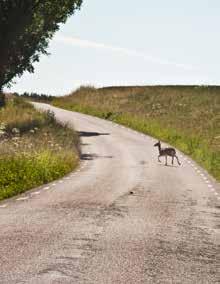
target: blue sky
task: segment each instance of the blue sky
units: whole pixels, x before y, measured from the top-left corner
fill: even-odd
[[[64,95],[82,85],[106,86],[113,85],[139,85],[172,84],[220,84],[220,74],[219,70],[220,62],[220,34],[219,30],[220,24],[220,0],[165,0],[139,0],[135,1],[127,0],[101,0],[84,0],[82,8],[63,25],[50,44],[49,52],[52,54],[48,57],[42,55],[40,63],[36,64],[34,74],[25,73],[22,77],[15,80],[17,82],[10,91],[25,92],[23,91],[45,93],[55,95]]]

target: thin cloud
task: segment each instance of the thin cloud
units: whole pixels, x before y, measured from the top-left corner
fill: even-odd
[[[100,49],[118,53],[131,57],[135,57],[143,59],[145,61],[155,63],[162,65],[170,65],[183,69],[189,70],[194,69],[193,66],[186,64],[177,63],[167,60],[153,57],[137,51],[125,48],[113,46],[86,40],[83,40],[76,37],[58,36],[56,36],[55,39],[56,41],[65,43],[66,44],[77,46],[84,48],[89,48]]]

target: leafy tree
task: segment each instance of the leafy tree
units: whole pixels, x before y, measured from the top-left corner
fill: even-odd
[[[15,76],[21,76],[25,70],[32,72],[34,71],[33,63],[39,61],[40,54],[47,54],[46,50],[48,46],[49,40],[53,37],[54,33],[58,30],[61,23],[65,23],[68,17],[81,7],[82,0],[53,0],[49,1],[45,0],[0,0],[0,94],[4,85],[10,85],[10,83]]]

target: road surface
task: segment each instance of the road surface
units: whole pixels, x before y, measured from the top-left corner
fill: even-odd
[[[144,283],[220,283],[220,204],[219,185],[190,159],[178,153],[182,166],[166,166],[157,162],[157,148],[152,147],[156,140],[149,137],[107,121],[41,104],[37,105],[44,109],[52,109],[59,120],[74,125],[80,134],[82,145],[82,159],[80,168],[75,172],[58,181],[30,191],[22,195],[0,203],[0,283],[29,283],[33,284],[64,283],[78,284],[85,283],[111,284],[130,283],[135,284]]]

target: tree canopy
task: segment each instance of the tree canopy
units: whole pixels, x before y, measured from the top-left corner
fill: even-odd
[[[9,85],[12,80],[15,76],[21,76],[25,70],[32,72],[34,71],[33,63],[39,61],[40,54],[47,54],[46,48],[47,49],[49,41],[57,30],[58,30],[61,23],[65,23],[68,17],[81,7],[82,0],[53,0],[49,1],[45,0],[0,0],[0,91],[4,85]]]

